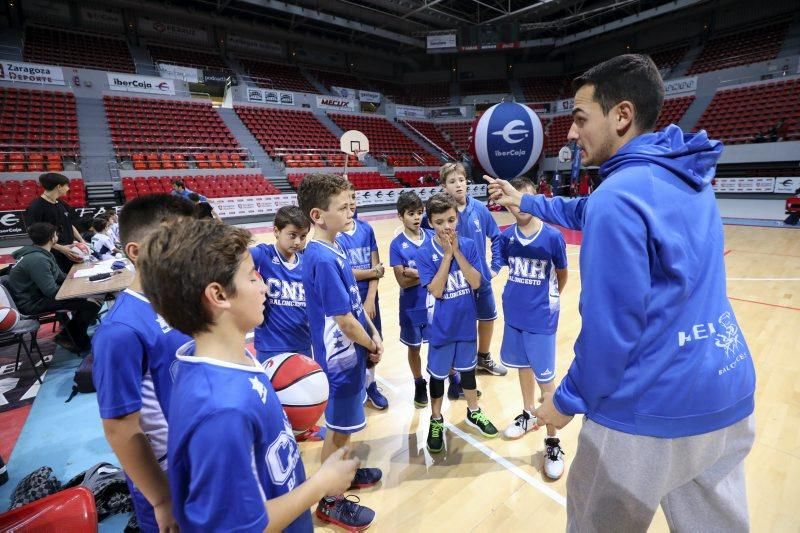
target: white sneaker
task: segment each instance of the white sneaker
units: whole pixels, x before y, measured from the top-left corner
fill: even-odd
[[[537,424],[537,418],[524,411],[515,418],[513,423],[508,426],[504,431],[504,437],[508,439],[518,439],[525,435],[527,432],[536,430],[540,427]]]
[[[560,440],[556,437],[546,437],[545,442],[544,471],[546,476],[551,479],[556,480],[560,478],[563,474],[564,468],[564,453],[560,446]]]

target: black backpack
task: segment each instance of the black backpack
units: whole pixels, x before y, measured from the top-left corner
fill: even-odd
[[[74,375],[74,382],[72,392],[65,403],[70,401],[79,393],[91,393],[96,391],[93,381],[93,373],[92,369],[93,365],[93,354],[90,352],[81,362]]]

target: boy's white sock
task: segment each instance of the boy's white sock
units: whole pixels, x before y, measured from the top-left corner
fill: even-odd
[[[371,385],[375,380],[375,367],[370,368],[366,369],[366,385],[367,387]]]

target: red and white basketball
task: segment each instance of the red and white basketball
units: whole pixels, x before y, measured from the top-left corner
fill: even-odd
[[[320,366],[311,358],[301,354],[293,353],[283,353],[266,360],[262,365],[267,373],[292,426],[295,431],[304,431],[316,423],[324,411],[327,404],[329,392],[329,386],[327,378]]]
[[[19,318],[17,311],[12,308],[8,307],[0,307],[0,332],[5,332],[10,330],[18,324]]]

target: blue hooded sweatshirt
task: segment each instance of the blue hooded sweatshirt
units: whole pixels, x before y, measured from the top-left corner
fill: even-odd
[[[626,433],[667,438],[696,435],[724,428],[752,414],[754,406],[755,373],[752,358],[726,293],[723,229],[711,183],[722,148],[721,142],[708,139],[706,133],[685,134],[674,124],[659,132],[643,134],[627,143],[599,169],[603,183],[590,197],[572,200],[525,195],[520,208],[551,223],[583,231],[580,265],[582,288],[579,307],[583,325],[575,346],[575,358],[554,396],[555,407],[564,414],[584,413],[596,423]]]

